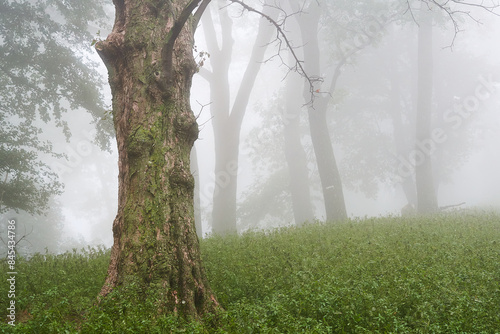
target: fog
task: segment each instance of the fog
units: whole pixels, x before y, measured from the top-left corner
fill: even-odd
[[[455,36],[452,26],[447,21],[446,26],[434,30],[434,46],[435,70],[442,77],[435,79],[435,85],[439,86],[439,80],[444,76],[448,82],[458,81],[453,99],[440,103],[450,109],[458,98],[473,94],[480,76],[494,76],[496,91],[471,117],[466,119],[456,142],[448,141],[444,144],[454,151],[463,151],[455,166],[448,167],[449,174],[436,184],[439,204],[442,207],[466,202],[458,208],[484,208],[497,207],[500,203],[500,177],[497,172],[500,154],[496,146],[500,139],[498,129],[500,117],[498,113],[499,102],[498,87],[499,69],[497,60],[500,50],[495,40],[500,28],[498,18],[483,11],[473,11],[474,20],[467,20],[461,23],[460,32]],[[238,177],[238,203],[243,202],[257,179],[262,179],[261,166],[254,161],[259,157],[248,148],[256,145],[251,131],[264,133],[269,126],[268,120],[263,120],[257,109],[275,102],[271,99],[282,91],[286,80],[296,75],[281,64],[281,58],[264,63],[256,82],[242,128]],[[401,25],[384,27],[381,37],[358,52],[350,64],[344,67],[339,83],[344,91],[355,90],[359,86],[379,86],[384,79],[374,68],[382,64],[381,58],[391,52],[403,52],[391,40],[405,39],[411,49],[405,52],[416,58],[417,29],[414,21]],[[400,214],[402,208],[407,202],[398,184],[390,179],[377,184],[376,190],[357,191],[344,183],[346,204],[349,217],[358,217]],[[199,157],[204,232],[210,231],[211,197],[216,177],[214,173],[213,134],[210,124],[212,116],[204,109],[198,122],[202,125],[199,139],[196,144]],[[310,188],[316,188],[317,194],[313,197],[316,219],[325,220],[325,212],[318,184],[317,169],[314,165],[314,152],[308,152],[310,163],[309,175],[316,185],[312,184]],[[250,54],[252,45],[247,42],[254,37],[246,29],[246,17],[239,37],[235,34],[235,55]],[[348,174],[350,169],[342,158],[342,150],[359,149],[335,139],[336,128],[343,124],[334,124],[332,133],[334,149],[339,158],[338,163],[341,173]],[[202,78],[195,77],[193,88],[193,109],[199,101],[210,102],[201,92],[206,92],[210,89]],[[235,58],[230,72],[232,89],[236,90],[240,83],[245,62]],[[253,227],[263,228],[293,223],[291,213],[283,213],[283,221],[255,222]],[[410,64],[409,76],[404,89],[415,89],[416,64]],[[197,33],[198,48],[203,50],[203,30]],[[241,19],[236,10],[233,15],[235,28],[239,26]],[[371,145],[370,138],[364,137],[356,145]],[[306,146],[311,144],[306,132],[301,139]],[[340,109],[353,101],[346,101],[338,106],[332,106],[331,109]],[[271,47],[267,51],[271,58],[277,51]],[[302,112],[302,122],[307,122],[306,110]],[[379,106],[375,106],[369,113],[380,112]],[[347,133],[341,140],[349,140]],[[275,142],[281,142],[281,138],[275,138]],[[258,212],[263,207],[255,207]],[[403,59],[410,62],[416,59]],[[467,83],[459,84],[466,79]],[[446,63],[446,68],[440,69]]]
[[[325,118],[342,186],[347,218],[402,214],[400,210],[412,201],[402,186],[407,181],[415,186],[414,170],[419,164],[419,152],[423,151],[422,160],[430,161],[438,206],[450,210],[500,207],[500,45],[500,17],[478,8],[466,8],[470,15],[456,14],[460,31],[456,33],[449,17],[437,8],[432,9],[434,17],[432,33],[432,89],[430,138],[418,147],[415,126],[418,100],[419,7],[415,6],[412,11],[401,11],[379,8],[326,7],[318,16],[317,40],[319,55],[312,49],[314,37],[300,32],[315,13],[296,13],[283,21],[283,13],[275,13],[288,39],[294,46],[295,56],[304,61],[305,74],[292,70],[297,65],[290,51],[272,33],[268,42],[254,46],[260,24],[275,29],[257,15],[243,10],[236,5],[222,6],[222,2],[214,1],[209,8],[219,48],[226,47],[223,31],[227,31],[228,20],[232,21],[232,49],[214,51],[207,28],[211,22],[200,24],[196,34],[195,60],[203,63],[194,78],[191,93],[191,105],[201,131],[195,144],[198,166],[192,166],[199,190],[202,235],[219,232],[213,229],[214,194],[234,197],[227,188],[236,188],[235,210],[227,203],[220,204],[230,218],[230,210],[235,211],[236,221],[218,231],[239,232],[302,224],[296,217],[325,221],[329,215],[324,198],[326,191],[337,186],[322,184],[317,161],[318,147],[314,147],[309,116],[325,107]],[[40,123],[44,130],[39,138],[51,141],[54,151],[66,154],[67,158],[44,157],[65,185],[64,193],[54,197],[51,212],[60,212],[59,234],[45,237],[45,245],[24,244],[27,249],[42,251],[45,247],[57,251],[90,245],[112,246],[112,223],[117,210],[118,175],[116,142],[111,139],[109,152],[94,144],[95,124],[86,110],[80,109],[62,114],[72,134],[68,142],[54,122]],[[299,180],[290,172],[290,161],[302,161],[307,177],[305,181],[311,204],[292,201],[291,184]],[[254,84],[240,89],[253,51],[266,46]],[[238,93],[251,89],[248,102],[243,108],[242,124],[232,123],[229,114],[242,112],[234,106]],[[222,169],[216,170],[216,150],[222,150],[238,136],[236,159],[230,157],[220,161]],[[293,124],[301,151],[291,152],[291,159],[284,154],[288,146],[285,134],[288,123]],[[28,234],[35,219],[8,211],[5,215],[16,216]],[[107,80],[107,71],[94,51],[89,57],[100,64],[97,71]],[[109,18],[108,27],[91,27],[92,33],[106,36],[113,21]],[[216,87],[223,89],[220,78],[227,77],[229,91],[214,93]],[[215,62],[228,63],[228,73],[219,73]],[[102,92],[107,107],[112,104],[107,85]],[[412,176],[401,175],[406,165],[401,161],[408,161]],[[334,90],[329,89],[337,70],[338,74]],[[213,124],[221,118],[228,118],[227,123]],[[303,75],[318,79],[310,84]],[[306,213],[310,204],[312,215]],[[312,88],[314,95],[306,94]]]

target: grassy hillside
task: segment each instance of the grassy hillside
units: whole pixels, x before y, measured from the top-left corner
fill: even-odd
[[[205,324],[187,323],[173,317],[150,318],[146,316],[154,301],[134,302],[119,305],[109,303],[95,309],[92,305],[105,277],[109,252],[102,250],[88,250],[82,254],[46,255],[17,263],[16,299],[18,324],[14,329],[2,322],[0,331],[20,333],[149,333],[427,333],[500,333],[500,215],[492,213],[463,213],[423,218],[402,219],[398,217],[370,219],[330,225],[316,224],[303,227],[282,229],[267,233],[247,233],[241,236],[213,237],[202,242],[202,252],[211,284],[225,312],[207,319]],[[2,292],[0,299],[2,319],[6,317],[7,294]],[[0,283],[1,291],[7,291],[7,282],[3,278]],[[2,272],[9,271],[2,262]],[[135,293],[135,291],[118,291],[117,293]]]

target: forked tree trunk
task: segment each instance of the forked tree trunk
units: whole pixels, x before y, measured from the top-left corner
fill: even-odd
[[[218,307],[210,289],[201,263],[199,246],[195,228],[193,201],[194,180],[190,172],[190,152],[198,133],[198,127],[189,103],[191,80],[197,68],[192,55],[194,30],[201,8],[194,17],[192,13],[201,1],[181,0],[174,1],[156,0],[141,1],[135,0],[114,0],[116,16],[113,32],[95,46],[108,69],[113,99],[113,113],[119,156],[119,199],[118,212],[113,225],[114,242],[106,280],[99,297],[104,299],[114,288],[126,285],[129,281],[139,282],[142,288],[157,295],[159,314],[173,312],[190,317],[198,318],[203,314]]]
[[[238,124],[232,124],[230,112],[230,100],[229,96],[230,86],[228,74],[234,42],[232,35],[232,21],[227,12],[227,8],[221,8],[219,16],[222,27],[222,47],[218,45],[217,36],[211,14],[209,9],[202,19],[208,51],[211,56],[211,61],[212,72],[203,68],[200,72],[205,79],[210,83],[211,110],[215,150],[215,181],[213,197],[212,226],[212,232],[221,235],[231,232],[236,232],[236,207],[239,145],[240,129]]]
[[[240,132],[253,87],[263,61],[266,48],[274,31],[273,28],[265,18],[260,19],[259,28],[250,58],[232,107],[230,101],[229,68],[234,45],[232,34],[232,20],[225,9],[220,9],[219,14],[222,32],[222,42],[218,43],[213,21],[209,12],[204,17],[203,22],[208,50],[213,57],[211,59],[212,71],[204,71],[200,73],[210,82],[211,96],[211,108],[215,145],[215,184],[213,200],[212,225],[212,232],[221,235],[237,232],[236,216],[237,204],[237,190]],[[278,12],[272,8],[273,1],[266,0],[263,12],[275,20]]]
[[[347,219],[347,214],[342,184],[334,152],[327,120],[326,113],[328,108],[329,96],[325,97],[315,97],[314,105],[309,105],[308,112],[311,137],[317,163],[323,194],[327,221],[333,222],[340,221]],[[300,16],[299,24],[301,28],[302,39],[304,44],[304,58],[306,70],[310,76],[320,76],[321,72],[320,65],[320,52],[318,38],[318,25],[320,21],[321,12],[321,7],[313,1],[307,9],[307,15]],[[340,67],[336,67],[338,72],[334,76],[329,90],[332,95],[338,78]],[[304,96],[306,100],[311,98],[307,82]]]

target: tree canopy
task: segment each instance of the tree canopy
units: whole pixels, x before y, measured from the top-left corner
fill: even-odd
[[[10,209],[26,211],[30,213],[41,213],[46,209],[50,195],[60,193],[63,185],[58,181],[57,176],[40,158],[44,155],[61,156],[53,152],[51,143],[39,139],[42,123],[51,123],[60,128],[68,139],[71,134],[63,115],[66,111],[87,110],[92,115],[100,134],[96,139],[102,148],[109,148],[110,123],[102,120],[106,110],[101,93],[102,79],[96,69],[97,63],[89,58],[92,36],[89,30],[90,25],[105,26],[105,13],[102,1],[87,0],[69,3],[63,0],[41,0],[13,1],[1,0],[0,6],[0,96],[0,212]]]

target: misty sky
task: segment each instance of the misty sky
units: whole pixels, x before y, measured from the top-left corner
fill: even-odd
[[[117,158],[116,149],[112,143],[113,153],[102,152],[96,147],[91,145],[86,135],[93,127],[89,124],[90,116],[70,116],[70,125],[75,133],[70,143],[61,142],[55,148],[79,153],[80,159],[73,160],[73,165],[62,174],[67,187],[60,200],[65,218],[65,232],[70,236],[83,239],[87,242],[111,244],[111,228],[117,205]],[[466,207],[500,206],[500,176],[498,172],[500,164],[500,85],[496,85],[498,91],[488,103],[488,108],[473,116],[483,127],[473,152],[461,168],[450,175],[452,182],[438,186],[439,205],[445,205],[466,202]],[[255,110],[257,105],[265,104],[283,87],[286,71],[277,58],[264,64],[258,77],[244,121],[241,139],[238,187],[239,198],[253,184],[255,172],[246,148],[248,136],[252,129],[267,127]],[[192,109],[197,116],[202,105],[206,105],[197,119],[201,129],[197,145],[204,229],[206,233],[211,209],[211,190],[213,190],[214,148],[211,123],[209,85],[200,75],[195,75],[192,90]],[[462,24],[463,31],[456,38],[452,51],[443,43],[437,52],[468,52],[487,62],[498,63],[491,74],[496,82],[500,82],[500,47],[497,40],[500,35],[500,18],[478,13],[483,25],[468,21]],[[347,211],[350,217],[374,216],[400,213],[401,208],[406,204],[400,189],[391,185],[382,185],[375,199],[369,199],[362,194],[345,189]],[[235,44],[230,76],[233,99],[252,47],[250,41],[254,39],[258,18],[254,16],[241,18],[234,15],[234,36]],[[376,46],[360,52],[355,62],[344,70],[352,76],[356,74],[358,64],[367,64],[378,51]],[[200,27],[196,35],[197,50],[206,50],[203,31]],[[319,203],[315,203],[317,208],[316,215],[317,219],[324,219],[324,210]],[[106,78],[106,69],[101,65],[100,73]],[[277,52],[271,47],[267,50],[270,56]],[[334,149],[341,149],[335,142]],[[210,61],[204,65],[210,69]],[[342,164],[341,158],[338,162],[340,169]],[[449,41],[454,36],[450,32]],[[101,31],[104,37],[107,32]]]

